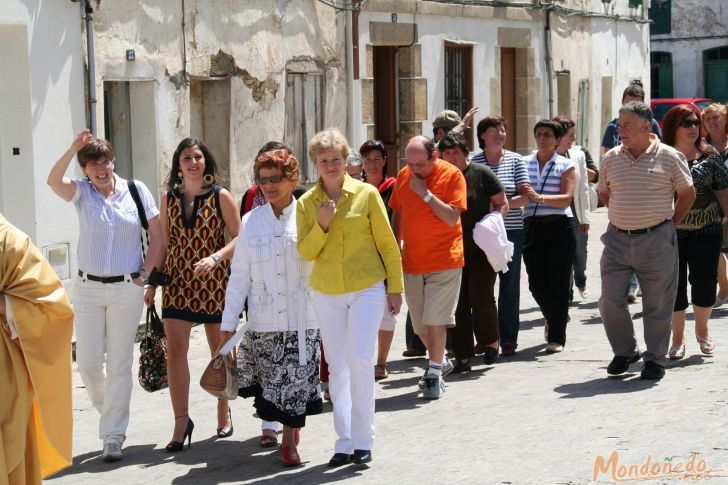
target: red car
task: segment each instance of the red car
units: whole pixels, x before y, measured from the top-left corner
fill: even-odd
[[[670,108],[680,104],[688,104],[696,113],[700,117],[703,109],[713,102],[713,100],[708,98],[665,98],[663,99],[651,99],[650,106],[654,117],[658,122],[661,129],[662,127],[662,121],[665,114]]]

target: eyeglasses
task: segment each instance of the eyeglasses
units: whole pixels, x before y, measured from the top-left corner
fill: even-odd
[[[114,159],[106,159],[108,160],[100,161],[96,161],[88,163],[87,162],[87,167],[89,167],[93,169],[108,168],[109,167],[114,163]]]
[[[269,184],[275,184],[280,182],[284,179],[284,175],[274,175],[276,176],[264,177],[257,177],[256,182],[259,186]]]
[[[701,121],[697,119],[685,119],[680,122],[679,126],[684,127],[682,128],[698,127],[701,125]]]

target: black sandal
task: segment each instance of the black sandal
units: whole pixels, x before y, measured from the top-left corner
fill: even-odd
[[[277,436],[263,433],[259,441],[260,447],[264,448],[268,448],[275,447],[278,443]]]

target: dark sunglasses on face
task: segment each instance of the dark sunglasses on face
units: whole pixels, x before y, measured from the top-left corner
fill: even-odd
[[[257,177],[256,182],[258,185],[273,184],[279,183],[285,177],[282,175],[274,175],[276,176],[264,177]]]
[[[697,127],[701,126],[701,121],[697,119],[685,119],[680,122],[680,126],[684,128]]]

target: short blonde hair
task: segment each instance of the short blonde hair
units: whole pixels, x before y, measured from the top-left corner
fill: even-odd
[[[340,151],[344,160],[346,160],[350,152],[350,148],[346,139],[342,133],[337,128],[329,128],[315,134],[313,138],[309,141],[308,148],[309,159],[314,163],[316,159],[316,156],[325,151],[331,149],[336,149]]]
[[[726,126],[725,124],[726,133],[728,133],[728,108],[725,104],[719,103],[712,103],[703,110],[701,114],[701,119],[705,124],[705,118],[711,114],[716,113],[726,118]],[[710,136],[708,135],[706,137],[710,142]]]
[[[705,108],[702,112],[702,118],[704,118],[708,115],[715,112],[725,117],[728,113],[727,114],[728,109],[727,109],[726,105],[719,103],[712,103]]]

